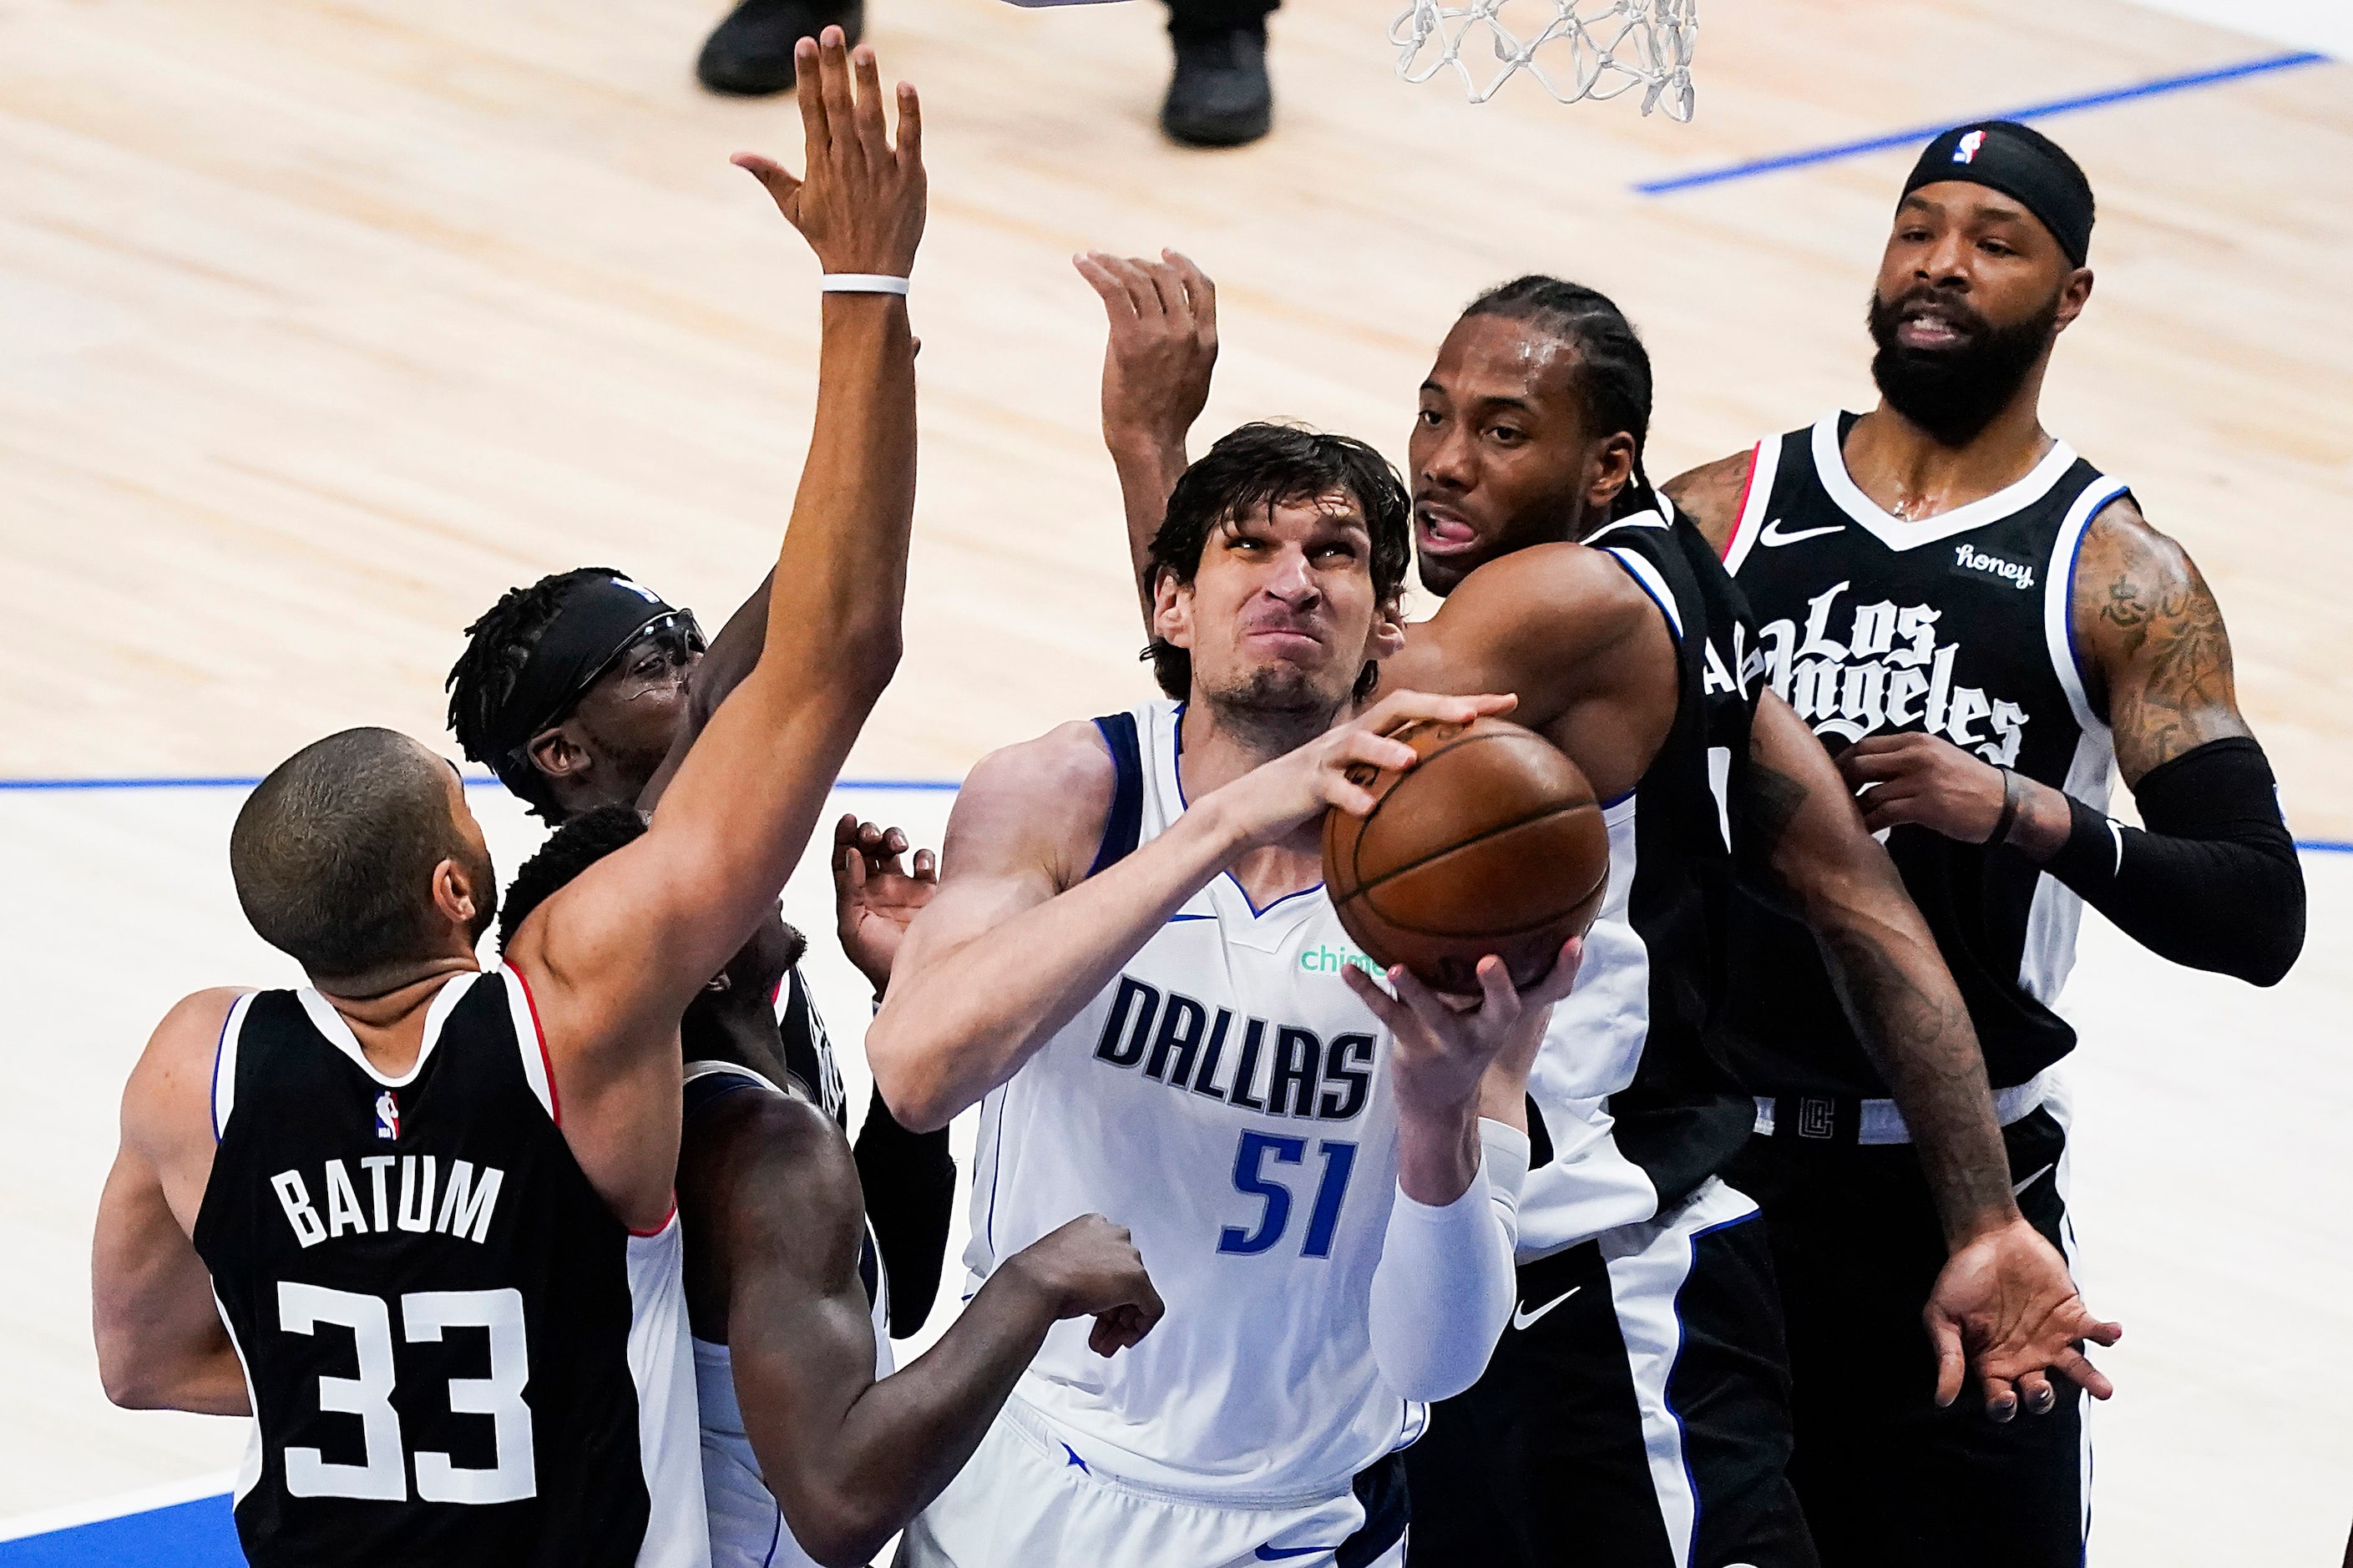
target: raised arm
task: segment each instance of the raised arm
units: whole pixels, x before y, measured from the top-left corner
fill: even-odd
[[[93,1328],[102,1386],[117,1405],[239,1415],[250,1414],[242,1370],[216,1307],[209,1276],[190,1238],[212,1156],[210,1075],[215,1046],[237,991],[224,989],[195,994],[177,1005],[159,1026],[125,1087],[119,1150],[100,1200],[92,1258]]]
[[[888,1378],[875,1379],[876,1347],[860,1268],[860,1181],[839,1135],[815,1107],[756,1091],[732,1096],[704,1114],[681,1179],[681,1197],[702,1254],[689,1267],[716,1273],[739,1405],[763,1475],[798,1542],[821,1563],[862,1565],[963,1468],[1056,1320],[1097,1314],[1096,1346],[1105,1355],[1142,1336],[1159,1317],[1160,1304],[1126,1232],[1094,1215],[1078,1219],[1005,1260],[931,1351]]]
[[[1218,352],[1215,285],[1194,263],[1176,251],[1164,249],[1159,262],[1090,251],[1074,258],[1074,265],[1105,303],[1108,329],[1102,391],[1103,430],[1120,479],[1132,568],[1148,629],[1153,613],[1154,592],[1142,577],[1151,542],[1162,524],[1168,497],[1187,465],[1186,437],[1206,405]]]
[[[1983,843],[2000,828],[2005,843],[2070,887],[2145,946],[2170,961],[2268,986],[2284,977],[2300,952],[2306,931],[2306,889],[2293,839],[2281,815],[2273,771],[2236,705],[2231,645],[2218,605],[2199,570],[2177,543],[2150,528],[2128,497],[2104,508],[2087,530],[2073,574],[2072,624],[2090,702],[2107,715],[2120,772],[2136,795],[2146,829],[2114,824],[2095,806],[1931,736],[1871,737],[1849,751],[1840,764],[1852,785],[1874,784],[1862,800],[1873,828],[1912,821],[1962,842]]]
[[[808,457],[775,574],[762,654],[678,767],[643,838],[605,859],[546,903],[518,934],[512,960],[532,983],[574,1152],[616,1206],[638,1210],[666,1194],[678,1134],[673,1026],[686,1004],[769,910],[806,844],[848,750],[896,666],[914,480],[913,353],[904,300],[888,292],[823,295],[818,397]],[[902,83],[896,145],[887,131],[873,55],[861,47],[853,65],[835,28],[821,47],[804,43],[803,113],[809,168],[804,183],[762,157],[738,155],[811,245],[827,274],[907,275],[923,226],[924,189],[916,97]]]
[[[1764,891],[1785,900],[1813,931],[1861,1043],[1889,1086],[1916,1144],[1953,1256],[1928,1308],[1929,1329],[1940,1351],[1938,1401],[1950,1404],[1962,1383],[1965,1343],[1986,1386],[1989,1408],[2004,1418],[2015,1408],[2014,1383],[2034,1406],[2047,1403],[2046,1366],[2064,1373],[2102,1398],[2112,1390],[2075,1347],[2083,1338],[2111,1344],[2120,1331],[2094,1320],[2075,1292],[2063,1259],[2020,1214],[2009,1184],[2009,1164],[1973,1026],[1932,935],[1824,750],[1788,703],[1768,690],[1760,699],[1753,730],[1749,780],[1735,831],[1746,875]]]

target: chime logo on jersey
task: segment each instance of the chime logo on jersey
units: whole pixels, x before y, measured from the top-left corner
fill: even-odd
[[[1986,132],[1982,130],[1973,130],[1963,135],[1956,146],[1951,162],[1967,165],[1973,163],[1986,138]]]
[[[1940,612],[1929,605],[1898,606],[1888,601],[1853,605],[1845,619],[1845,639],[1831,636],[1831,620],[1852,584],[1842,581],[1810,601],[1803,625],[1785,617],[1760,628],[1763,666],[1772,686],[1818,733],[1853,742],[1883,730],[1914,730],[1943,737],[2002,767],[2016,763],[2029,715],[2021,705],[1954,680],[1961,643],[1936,637]],[[2010,564],[1988,556],[1995,569]]]
[[[383,1141],[396,1141],[399,1135],[399,1112],[396,1098],[389,1089],[379,1093],[375,1107],[376,1121],[376,1136]]]

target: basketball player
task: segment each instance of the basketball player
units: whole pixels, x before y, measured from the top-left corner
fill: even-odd
[[[693,616],[609,568],[577,568],[508,592],[468,629],[469,644],[449,674],[450,725],[468,757],[490,766],[538,816],[557,826],[606,804],[635,803],[649,808],[710,716],[760,656],[770,584],[764,582],[705,649]],[[916,1136],[897,1126],[876,1094],[856,1142],[860,1173],[892,1285],[893,1331],[902,1337],[919,1330],[932,1307],[943,1262],[955,1175],[944,1132]],[[881,995],[900,933],[936,884],[927,851],[906,874],[904,836],[844,817],[837,824],[834,854],[838,924],[846,953]],[[849,1115],[830,1041],[797,961],[806,941],[776,914],[763,923],[754,943],[788,952],[770,1030],[781,1033],[784,1064],[846,1129]]]
[[[1134,1310],[1102,1327],[1107,1344],[1148,1329],[1159,1305],[1127,1234],[1095,1215],[1079,1217],[1007,1260],[928,1352],[894,1375],[886,1330],[888,1289],[864,1214],[858,1176],[841,1131],[782,1069],[768,999],[784,978],[783,954],[756,942],[741,952],[689,1007],[680,1025],[687,1073],[678,1190],[702,1429],[702,1462],[715,1568],[784,1568],[796,1563],[865,1563],[962,1467],[1058,1317]],[[603,858],[643,837],[646,819],[635,806],[604,805],[566,823],[519,872],[506,900],[501,931],[511,935],[538,905]]]
[[[1868,310],[1880,403],[1862,416],[1839,414],[1683,476],[1669,487],[1719,547],[1757,616],[1767,679],[1828,745],[1929,922],[1983,1041],[2020,1203],[2044,1236],[2066,1243],[2067,1104],[2052,1070],[2075,1041],[2053,1006],[2068,973],[2083,900],[2164,957],[2270,985],[2295,962],[2305,931],[2303,880],[2265,759],[2234,703],[2230,644],[2211,592],[2179,546],[2149,527],[2126,489],[2042,428],[2037,405],[2053,345],[2091,296],[2092,189],[2068,154],[2026,126],[1991,121],[1950,131],[1927,145],[1905,186]],[[1737,914],[1733,1022],[1760,1112],[1738,1175],[1768,1213],[1798,1374],[1796,1478],[1827,1561],[1839,1564],[2077,1564],[2084,1552],[2089,1459],[2077,1391],[2054,1384],[2050,1419],[2000,1426],[1930,1402],[1912,1306],[1939,1258],[1933,1211],[1905,1143],[1916,1131],[1852,1033],[1804,933],[1751,904]],[[2119,768],[2148,830],[2119,826],[2104,815]]]
[[[1558,1010],[1531,1085],[1539,1155],[1522,1203],[1519,1308],[1485,1379],[1434,1413],[1431,1434],[1411,1451],[1417,1563],[1551,1563],[1568,1548],[1600,1563],[1807,1563],[1812,1548],[1784,1473],[1789,1447],[1786,1375],[1766,1244],[1753,1202],[1721,1179],[1754,1114],[1715,1047],[1728,889],[1736,869],[1794,905],[1834,963],[1863,1031],[1919,1118],[1955,1260],[1922,1296],[1936,1330],[1941,1396],[1958,1394],[1967,1346],[1997,1407],[2055,1364],[2098,1382],[2070,1342],[2079,1331],[2114,1337],[2083,1312],[2058,1258],[2011,1205],[1975,1043],[1918,917],[1801,724],[1741,677],[1753,632],[1737,597],[1696,532],[1658,511],[1640,477],[1651,400],[1648,355],[1614,304],[1574,284],[1527,277],[1475,300],[1440,348],[1410,445],[1423,582],[1450,597],[1384,672],[1407,684],[1515,689],[1522,714],[1577,757],[1610,805],[1614,876],[1577,994]],[[1104,418],[1128,496],[1131,542],[1155,525],[1163,481],[1205,396],[1216,341],[1208,281],[1171,252],[1161,264],[1082,258],[1111,313]]]
[[[1276,426],[1246,426],[1223,439],[1179,481],[1157,540],[1156,673],[1176,700],[1059,730],[983,760],[965,783],[949,824],[940,894],[913,924],[868,1050],[892,1107],[919,1127],[985,1101],[969,1263],[986,1279],[1008,1252],[1091,1208],[1131,1228],[1169,1309],[1151,1341],[1106,1366],[1068,1325],[1055,1330],[965,1471],[908,1529],[902,1563],[989,1568],[1051,1563],[1199,1568],[1253,1561],[1356,1565],[1400,1561],[1406,1501],[1396,1453],[1421,1426],[1421,1401],[1454,1393],[1475,1378],[1510,1310],[1511,1207],[1525,1162],[1525,1079],[1545,1015],[1576,972],[1573,942],[1545,981],[1516,994],[1493,956],[1481,960],[1478,1005],[1454,1012],[1398,968],[1394,998],[1371,981],[1322,888],[1319,824],[1328,805],[1363,816],[1373,797],[1345,775],[1353,764],[1409,765],[1412,749],[1378,732],[1410,716],[1454,721],[1509,709],[1509,699],[1432,699],[1404,690],[1360,711],[1377,661],[1393,652],[1409,542],[1407,500],[1385,461],[1360,443]]]
[[[299,1563],[698,1563],[708,1558],[673,1188],[680,1125],[678,1016],[774,905],[845,754],[895,666],[913,485],[913,355],[903,300],[885,292],[827,297],[812,448],[776,574],[774,631],[756,667],[688,757],[645,836],[551,899],[517,933],[504,963],[484,974],[474,953],[496,905],[489,857],[453,768],[393,731],[351,730],[308,746],[266,777],[241,809],[229,850],[239,900],[259,932],[304,967],[301,991],[206,990],[182,1001],[159,1026],[124,1091],[121,1148],[101,1199],[93,1268],[99,1363],[116,1402],[255,1416],[235,1510],[245,1553],[259,1568]],[[750,155],[830,275],[905,277],[923,227],[925,200],[915,99],[902,86],[898,145],[889,140],[871,54],[852,65],[836,33],[805,107],[810,167],[805,184]]]

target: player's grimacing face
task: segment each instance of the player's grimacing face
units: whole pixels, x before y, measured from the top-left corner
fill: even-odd
[[[1409,447],[1417,554],[1423,584],[1442,595],[1479,565],[1529,545],[1576,537],[1589,477],[1592,442],[1576,381],[1576,349],[1535,321],[1493,313],[1460,320],[1444,342],[1419,394],[1419,406]]]
[[[649,637],[629,647],[585,690],[573,710],[575,732],[611,766],[632,793],[646,783],[665,758],[688,710],[688,679],[702,655],[674,640]]]
[[[1278,504],[1256,515],[1239,518],[1211,530],[1190,586],[1174,590],[1164,613],[1164,626],[1191,654],[1195,687],[1206,693],[1260,698],[1282,706],[1318,705],[1335,710],[1345,702],[1366,659],[1382,657],[1381,629],[1388,624],[1380,613],[1371,575],[1371,536],[1356,501],[1345,494]],[[1166,626],[1165,613],[1174,613],[1177,625]]]
[[[1905,351],[1921,354],[1967,347],[1971,338],[2030,322],[2056,305],[2055,328],[2062,331],[2079,313],[2091,290],[2091,272],[2073,265],[2047,229],[2013,199],[1985,186],[1965,182],[1940,182],[1914,190],[1899,205],[1875,286],[1881,312],[1892,318],[1894,340]]]

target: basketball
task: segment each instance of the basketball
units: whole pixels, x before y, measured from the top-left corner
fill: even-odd
[[[1360,819],[1335,809],[1325,814],[1322,855],[1327,889],[1345,930],[1377,963],[1403,965],[1440,993],[1477,994],[1476,964],[1488,952],[1504,960],[1514,986],[1526,987],[1546,975],[1561,945],[1588,928],[1606,893],[1609,865],[1608,836],[1592,787],[1576,763],[1543,736],[1506,721],[1484,717],[1466,725],[1417,721],[1395,732],[1420,759],[1401,773],[1361,764],[1347,775],[1377,796],[1371,814]]]

